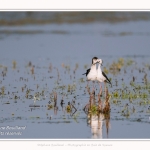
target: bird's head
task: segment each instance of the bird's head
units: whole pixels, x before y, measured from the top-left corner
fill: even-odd
[[[92,64],[98,63],[97,62],[98,58],[97,57],[93,57],[92,60]]]
[[[97,59],[97,64],[98,62],[101,66],[103,62],[102,59]]]

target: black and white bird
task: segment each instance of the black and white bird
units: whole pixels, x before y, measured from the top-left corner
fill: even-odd
[[[87,79],[87,81],[93,81],[93,84],[95,80],[96,81],[97,76],[97,72],[96,65],[98,57],[97,59],[97,57],[93,57],[92,60],[92,64],[90,69],[87,69],[86,73],[82,74],[82,75],[86,75]]]
[[[105,84],[108,83],[112,85],[110,81],[106,75],[101,69],[102,61],[103,63],[102,59],[97,59],[98,64],[99,63],[97,71],[97,75],[96,79],[100,84],[100,88],[102,88],[102,87],[101,83],[104,82]]]

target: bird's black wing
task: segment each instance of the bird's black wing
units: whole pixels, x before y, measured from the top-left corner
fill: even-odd
[[[87,72],[81,75],[85,75],[86,73],[86,77],[87,76],[91,69],[89,69],[86,71]]]
[[[107,81],[110,85],[112,83],[110,81],[104,72],[102,70],[102,74],[106,79],[106,83]]]

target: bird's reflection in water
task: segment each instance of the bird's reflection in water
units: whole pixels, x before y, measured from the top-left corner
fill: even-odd
[[[104,125],[106,127],[106,131],[107,137],[108,139],[110,124],[110,105],[109,100],[110,98],[107,87],[105,90],[105,98],[102,98],[102,91],[99,92],[98,95],[95,95],[95,91],[93,89],[91,93],[89,87],[87,87],[87,90],[90,96],[89,101],[89,103],[84,107],[84,111],[87,115],[87,122],[89,126],[90,124],[92,134],[92,138],[103,138],[103,134],[102,133]]]
[[[104,116],[101,112],[99,115],[91,115],[91,113],[88,117],[88,124],[90,125],[92,134],[92,138],[102,138],[102,129]]]

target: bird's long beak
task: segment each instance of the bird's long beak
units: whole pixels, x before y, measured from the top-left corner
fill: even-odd
[[[96,63],[99,63],[102,67],[103,65],[103,64],[99,62]]]
[[[91,64],[94,65],[100,62],[96,62],[96,63]]]
[[[91,64],[94,65],[98,63],[102,65],[103,67],[103,64],[98,61],[98,62]]]

